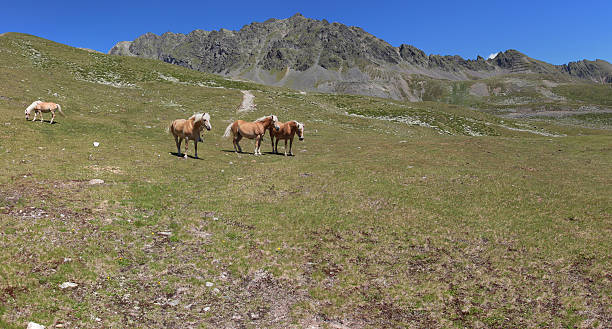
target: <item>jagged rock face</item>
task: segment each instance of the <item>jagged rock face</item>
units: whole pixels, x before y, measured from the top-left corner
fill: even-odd
[[[602,60],[598,60],[594,61],[582,60],[584,61],[572,62],[568,63],[561,66],[561,70],[566,73],[570,75],[575,76],[580,78],[592,80],[601,83],[612,83],[612,74],[609,73],[612,72],[612,64]]]
[[[281,20],[271,19],[262,23],[252,23],[237,31],[224,30],[210,31],[196,30],[186,35],[167,32],[160,36],[150,33],[144,34],[132,42],[126,41],[119,43],[110,50],[110,54],[152,58],[202,71],[253,80],[265,84],[328,92],[344,92],[394,98],[404,98],[413,91],[407,89],[406,76],[412,74],[455,80],[479,78],[511,73],[538,73],[561,74],[608,83],[612,80],[612,67],[606,62],[595,64],[586,61],[557,66],[532,59],[515,50],[500,52],[494,59],[486,60],[479,56],[476,60],[467,60],[457,56],[426,55],[422,50],[410,45],[402,45],[396,48],[357,27],[350,27],[342,24],[309,19],[297,14],[290,18]]]
[[[248,25],[237,31],[222,30],[209,32],[200,30],[193,31],[187,35],[170,33],[166,33],[160,36],[150,33],[141,36],[129,45],[129,54],[172,62],[189,63],[190,67],[200,70],[217,73],[225,73],[254,63],[265,70],[283,70],[287,68],[299,71],[304,71],[316,64],[326,69],[338,70],[343,66],[350,67],[357,66],[363,61],[379,64],[397,64],[402,60],[395,48],[356,27],[348,27],[341,24],[313,20],[297,15],[285,20],[270,20],[263,23],[255,23]],[[119,44],[109,52],[113,54],[125,55]]]

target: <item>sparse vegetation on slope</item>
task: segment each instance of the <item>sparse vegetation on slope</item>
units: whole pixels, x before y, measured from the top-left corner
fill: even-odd
[[[589,104],[594,104],[612,107],[612,85],[602,85],[582,84],[580,85],[564,85],[554,88],[554,91],[559,94],[571,99]]]

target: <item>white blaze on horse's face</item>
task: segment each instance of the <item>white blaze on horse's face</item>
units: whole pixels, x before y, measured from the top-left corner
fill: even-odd
[[[280,128],[277,124],[278,121],[277,116],[273,115],[271,115],[272,120],[273,122],[274,128],[278,131]]]
[[[207,130],[210,131],[212,127],[211,128],[210,119],[210,115],[208,113],[204,113],[202,117],[203,122]]]
[[[303,141],[304,139],[304,126],[303,124],[296,121],[298,130],[297,131],[298,137],[300,141]]]

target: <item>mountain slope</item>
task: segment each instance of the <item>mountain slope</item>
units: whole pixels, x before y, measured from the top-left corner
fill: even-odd
[[[496,117],[460,106],[432,102],[410,103],[363,96],[305,93],[228,79],[155,60],[93,53],[21,33],[0,34],[0,222],[0,328],[25,328],[30,320],[50,328],[394,328],[487,327],[498,328],[537,327],[543,323],[556,327],[612,327],[610,284],[610,204],[612,168],[612,132]],[[293,143],[294,158],[271,154],[268,136],[262,146],[264,155],[234,154],[231,140],[222,137],[225,127],[235,119],[253,120],[274,112],[282,121],[297,120],[306,124],[305,140]],[[195,111],[211,113],[212,131],[204,131],[198,159],[177,157],[174,138],[164,131],[173,119],[190,117]],[[61,103],[65,115],[52,124],[24,120],[24,108],[36,98]],[[563,85],[569,98],[593,99],[606,92]],[[252,90],[257,106],[252,111],[236,112],[244,89]],[[485,80],[502,94],[506,87],[492,79]],[[241,140],[245,151],[253,151],[253,140]],[[59,288],[64,281],[78,284],[73,288]],[[103,184],[90,185],[91,179],[103,179]]]
[[[457,56],[427,55],[416,47],[408,45],[394,47],[357,27],[351,27],[338,23],[309,19],[297,14],[289,18],[280,20],[272,19],[262,23],[252,23],[237,31],[226,30],[210,31],[196,30],[186,35],[169,32],[159,36],[149,32],[132,41],[123,41],[114,46],[108,53],[156,59],[201,71],[250,80],[268,85],[285,86],[297,89],[359,94],[399,99],[419,100],[418,91],[411,87],[411,76],[418,75],[437,79],[466,80],[518,73],[553,74],[563,79],[585,79],[600,83],[612,83],[612,66],[604,61],[584,61],[557,66],[533,59],[515,50],[502,51],[493,59],[486,60],[479,56],[476,60],[467,60]]]

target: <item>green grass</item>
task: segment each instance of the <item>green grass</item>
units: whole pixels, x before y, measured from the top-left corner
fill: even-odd
[[[591,104],[595,104],[607,106],[612,106],[612,88],[610,85],[588,84],[577,84],[575,85],[563,85],[555,87],[553,90],[557,93],[570,99]]]
[[[151,60],[95,55],[31,36],[8,34],[0,38],[0,170],[0,228],[0,327],[24,327],[29,320],[49,326],[62,322],[68,327],[296,327],[345,325],[351,327],[610,327],[612,286],[610,282],[611,254],[612,136],[609,131],[508,120],[458,106],[431,102],[407,103],[357,96],[308,94],[232,81]],[[297,120],[306,124],[305,141],[293,143],[295,157],[234,155],[230,141],[221,137],[229,121],[239,119],[251,120],[273,112],[282,121]],[[174,142],[164,131],[173,118],[186,118],[196,111],[211,112],[212,126],[198,149],[201,160],[176,158]],[[59,102],[67,115],[54,124],[24,121],[23,109],[37,98]],[[123,88],[81,80],[75,65],[97,76],[118,76]],[[257,111],[238,114],[234,111],[243,96],[238,89],[254,90]],[[401,116],[417,116],[440,129],[396,122]],[[568,135],[558,138],[507,129],[501,125]],[[481,130],[484,136],[466,136],[464,123]],[[80,284],[76,289],[62,290],[57,286],[66,280]],[[91,178],[104,179],[105,185],[88,185]],[[159,77],[156,71],[180,80],[176,83]],[[252,141],[242,141],[243,149],[252,152]],[[262,151],[271,150],[267,136]]]

